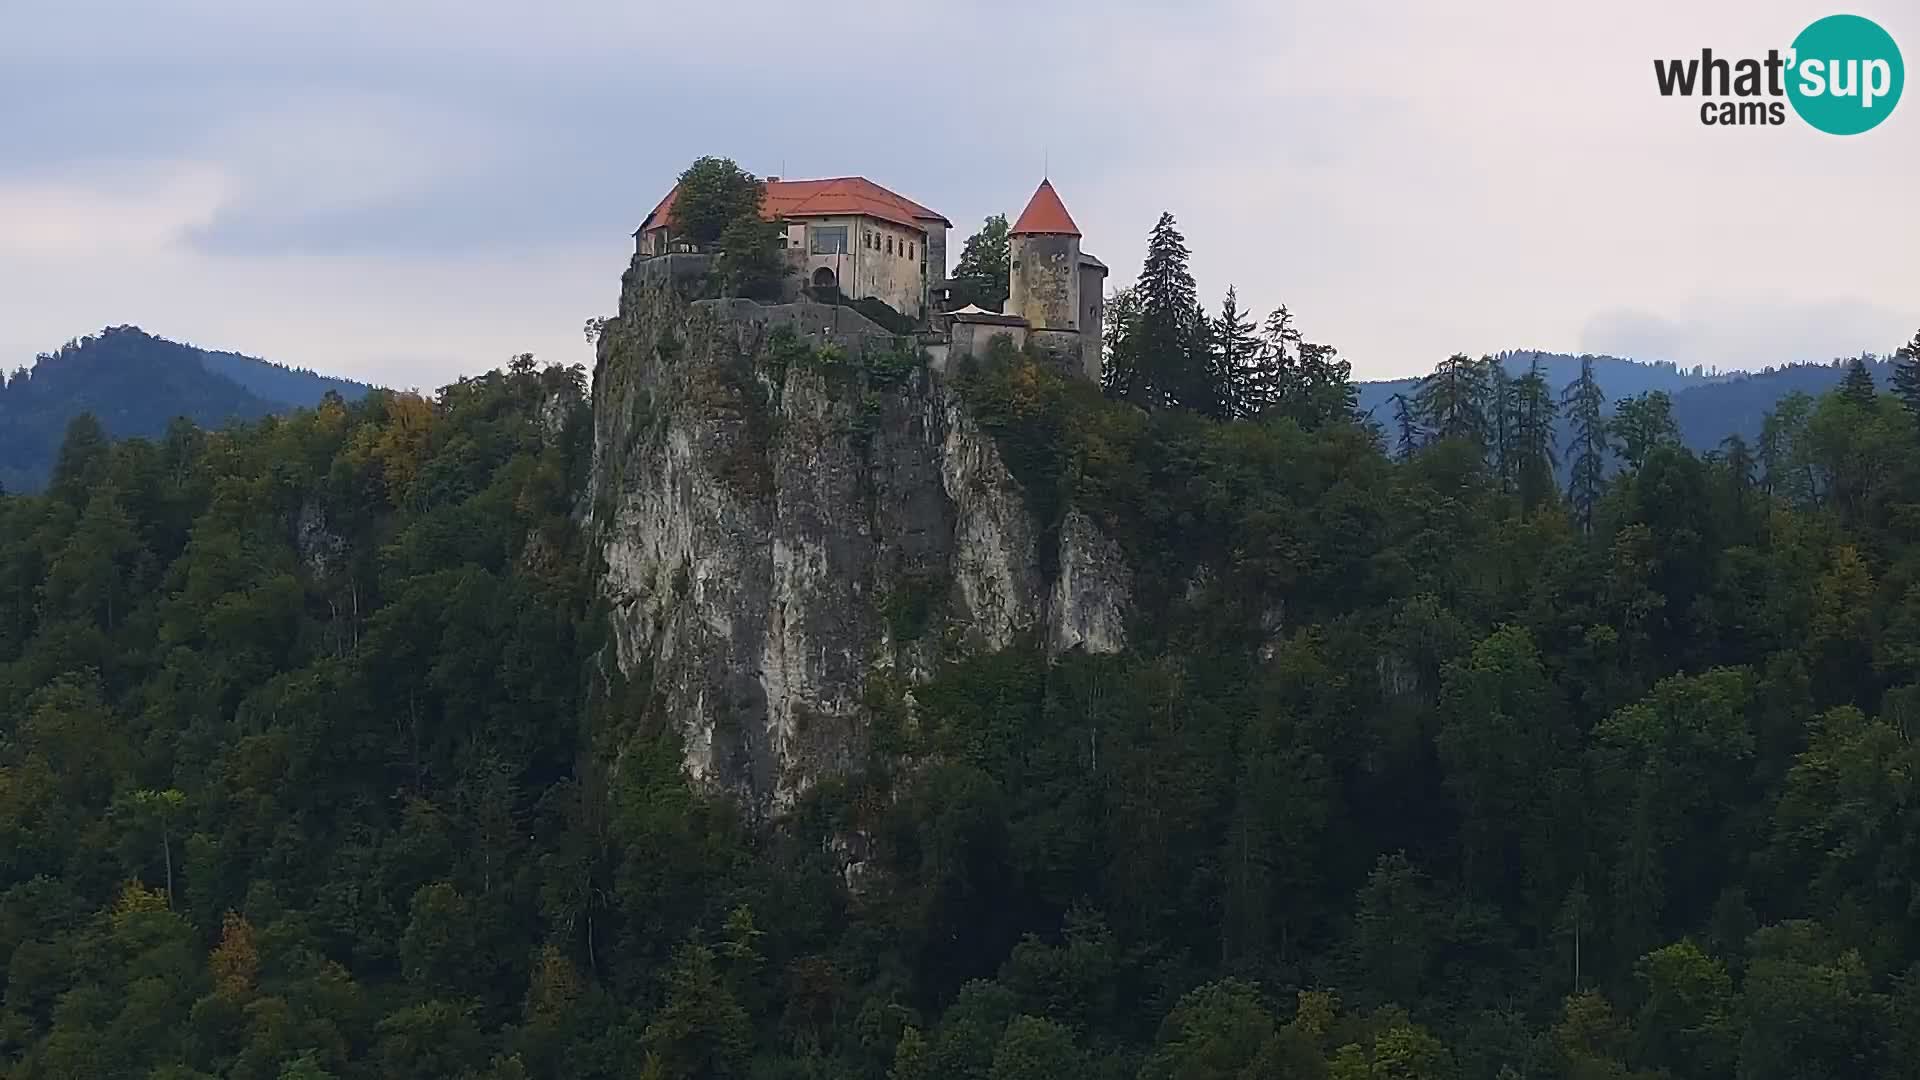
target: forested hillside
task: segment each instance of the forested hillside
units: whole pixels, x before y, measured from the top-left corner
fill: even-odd
[[[75,340],[0,383],[0,489],[31,492],[44,486],[68,422],[83,413],[92,415],[112,437],[159,437],[178,416],[209,427],[318,404],[328,392],[356,401],[368,387],[231,353],[213,353],[151,335],[133,327],[115,327]]]
[[[1129,650],[1057,661],[1026,642],[948,664],[925,685],[870,695],[866,760],[768,822],[685,783],[677,736],[648,719],[649,685],[611,674],[596,569],[577,525],[589,436],[582,372],[516,364],[424,399],[385,392],[240,426],[109,444],[91,421],[72,424],[46,494],[0,498],[0,1055],[8,1077],[224,1077],[1284,1078],[1909,1078],[1920,1058],[1920,823],[1913,730],[1920,717],[1920,374],[1909,359],[1895,395],[1865,375],[1773,417],[1763,451],[1689,452],[1654,396],[1597,425],[1597,396],[1575,386],[1576,445],[1542,442],[1546,387],[1492,394],[1478,362],[1456,357],[1423,384],[1405,457],[1353,419],[1336,370],[1288,356],[1260,413],[1232,421],[1142,402],[1200,380],[1151,355],[1117,401],[1006,350],[952,378],[1047,525],[1072,505],[1114,535],[1139,579]],[[1627,467],[1560,492],[1539,455],[1608,455],[1620,445]]]

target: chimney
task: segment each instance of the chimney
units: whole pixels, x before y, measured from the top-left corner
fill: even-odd
[[[769,176],[764,179],[769,183],[775,183],[780,182],[780,176]]]

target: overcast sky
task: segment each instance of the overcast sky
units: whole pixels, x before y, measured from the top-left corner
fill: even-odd
[[[1657,96],[1651,60],[1691,54],[1760,55],[1836,9],[1876,18],[1920,64],[1920,9],[1910,0],[1867,0],[1844,9],[1775,0],[1616,0],[1611,4],[1108,0],[928,4],[503,0],[0,0],[0,362],[11,368],[73,337],[113,323],[394,386],[434,387],[522,352],[591,364],[581,323],[612,310],[638,221],[693,156],[723,153],[763,176],[863,175],[944,212],[957,224],[950,251],[990,212],[1018,213],[1045,165],[1094,252],[1125,282],[1137,271],[1147,232],[1163,208],[1179,218],[1210,306],[1232,283],[1252,308],[1289,304],[1308,337],[1338,345],[1363,379],[1421,373],[1446,354],[1533,346],[1742,367],[1892,348],[1920,326],[1920,93],[1868,135],[1832,138],[1803,125],[1721,130],[1701,126],[1695,104]]]

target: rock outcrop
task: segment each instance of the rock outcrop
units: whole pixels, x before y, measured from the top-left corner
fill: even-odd
[[[603,330],[595,379],[590,522],[612,612],[614,659],[636,693],[631,707],[681,733],[689,775],[763,813],[778,813],[817,781],[866,761],[868,691],[923,681],[953,654],[1028,643],[1052,651],[1116,651],[1124,646],[1132,577],[1117,547],[1090,518],[1070,510],[1055,529],[1036,519],[992,438],[973,421],[951,386],[916,362],[911,347],[849,309],[807,302],[767,307],[741,300],[683,301],[665,284],[630,273],[620,312]]]

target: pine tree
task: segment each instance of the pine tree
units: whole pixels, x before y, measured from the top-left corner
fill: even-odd
[[[1567,448],[1571,458],[1568,494],[1576,519],[1584,531],[1591,532],[1595,509],[1604,490],[1606,464],[1610,449],[1604,394],[1595,376],[1591,359],[1582,357],[1581,374],[1564,388],[1560,402],[1566,409],[1570,424],[1570,436]]]
[[[1911,414],[1920,418],[1920,331],[1916,331],[1913,341],[1900,349],[1897,353],[1892,379],[1893,392]]]
[[[1422,423],[1438,439],[1462,439],[1485,452],[1487,448],[1490,426],[1484,409],[1488,396],[1486,367],[1465,354],[1454,354],[1420,382],[1414,398],[1415,412]]]
[[[1486,418],[1488,462],[1498,480],[1502,494],[1514,491],[1518,471],[1519,457],[1515,443],[1516,418],[1514,414],[1515,403],[1512,380],[1502,360],[1483,356],[1481,363],[1485,372],[1483,387],[1484,396],[1479,408],[1480,414]]]
[[[1723,469],[1733,509],[1744,520],[1754,486],[1756,461],[1753,450],[1738,432],[1722,440],[1716,457],[1719,465]]]
[[[1871,374],[1866,365],[1865,357],[1853,357],[1847,363],[1847,372],[1841,384],[1839,392],[1843,399],[1861,406],[1871,406],[1876,394],[1876,386]]]
[[[1524,506],[1531,508],[1539,505],[1556,491],[1554,473],[1558,463],[1554,445],[1553,423],[1557,410],[1540,361],[1536,354],[1527,373],[1511,384],[1509,398],[1512,410],[1510,456],[1512,460],[1516,488]]]
[[[1655,449],[1679,444],[1679,431],[1672,414],[1672,400],[1665,391],[1653,390],[1621,400],[1609,425],[1609,430],[1618,437],[1620,454],[1628,467],[1636,470],[1642,467]]]
[[[1255,417],[1271,403],[1271,382],[1267,371],[1263,343],[1254,323],[1240,307],[1236,289],[1230,286],[1223,302],[1220,316],[1213,321],[1213,342],[1218,358],[1224,413],[1231,418]]]
[[[1351,365],[1340,357],[1335,347],[1306,341],[1292,323],[1291,312],[1283,305],[1269,315],[1259,331],[1260,351],[1254,382],[1269,411],[1293,419],[1303,430],[1316,430],[1331,423],[1348,422],[1356,419],[1358,395],[1351,378]]]
[[[1421,428],[1412,403],[1406,395],[1397,393],[1392,396],[1396,432],[1395,455],[1402,459],[1408,458],[1418,450],[1423,440],[1424,433]]]
[[[1340,357],[1334,346],[1302,341],[1294,374],[1284,383],[1287,387],[1285,408],[1305,429],[1314,430],[1332,423],[1351,421],[1357,416],[1358,391],[1351,380],[1351,364]]]
[[[1263,323],[1260,333],[1262,346],[1261,363],[1263,387],[1270,405],[1298,419],[1295,407],[1300,397],[1299,349],[1302,342],[1300,333],[1293,325],[1290,310],[1283,304],[1271,313]]]
[[[1150,406],[1183,406],[1210,414],[1218,412],[1219,394],[1211,382],[1212,371],[1194,362],[1204,356],[1201,309],[1198,304],[1186,244],[1171,213],[1163,213],[1149,237],[1148,251],[1137,288],[1140,294],[1139,355],[1130,397]]]
[[[76,509],[86,506],[93,491],[105,482],[109,465],[110,445],[105,429],[92,413],[86,412],[75,416],[69,421],[51,476],[48,493],[66,501]]]
[[[1808,429],[1814,413],[1815,400],[1804,393],[1796,391],[1783,396],[1763,418],[1757,457],[1761,470],[1763,490],[1796,506],[1811,505],[1819,489],[1814,458],[1808,451]]]
[[[1107,396],[1123,400],[1134,398],[1142,386],[1138,378],[1141,310],[1140,295],[1136,288],[1128,287],[1115,290],[1107,299],[1104,309],[1102,387]]]
[[[1203,415],[1218,419],[1231,419],[1233,415],[1229,408],[1228,393],[1228,377],[1214,323],[1202,304],[1196,303],[1191,319],[1192,330],[1185,369],[1191,382],[1191,388],[1185,394],[1188,407]]]

